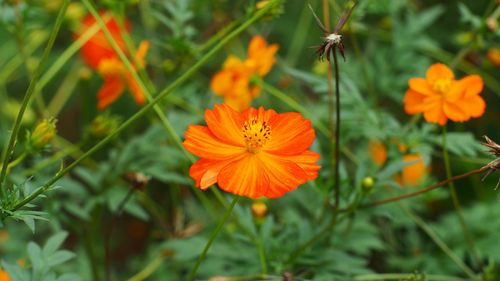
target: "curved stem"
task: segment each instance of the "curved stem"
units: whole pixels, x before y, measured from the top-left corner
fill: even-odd
[[[14,206],[10,211],[15,211],[27,204],[36,198],[41,194],[51,188],[51,186],[80,163],[91,155],[98,151],[117,135],[148,112],[153,106],[169,94],[175,89],[186,81],[200,69],[205,64],[225,45],[243,31],[268,12],[270,8],[274,7],[278,0],[272,0],[262,9],[257,12],[240,26],[225,37],[213,48],[209,51],[184,73],[171,84],[163,90],[149,103],[143,107],[131,117],[125,121],[115,130],[65,168],[60,171],[51,179],[24,199],[16,204]]]
[[[198,259],[195,265],[188,276],[187,280],[192,281],[198,269],[202,262],[205,258],[207,253],[215,239],[221,230],[227,220],[230,216],[234,207],[241,197],[236,195],[228,209],[226,211],[223,217],[211,235],[208,241]]]
[[[24,151],[19,157],[12,161],[8,164],[7,171],[11,171],[9,170],[11,169],[20,163],[21,163],[22,159],[23,161],[27,155],[26,151]]]
[[[449,185],[450,193],[454,207],[462,229],[463,230],[464,238],[468,246],[470,252],[476,265],[478,265],[481,263],[475,245],[473,238],[467,226],[462,212],[462,208],[459,200],[453,181],[449,179],[452,179],[452,175],[447,147],[446,134],[447,136],[446,126],[442,126],[442,142],[443,156],[445,167],[447,179],[450,180],[448,184]]]
[[[429,186],[420,190],[393,197],[375,201],[365,205],[361,206],[361,208],[375,207],[389,203],[399,201],[403,199],[414,197],[443,186],[451,182],[468,177],[473,175],[482,173],[490,169],[488,166],[484,166],[484,167],[459,175],[443,180],[435,184]]]
[[[51,51],[58,33],[62,24],[66,10],[69,4],[69,0],[65,0],[62,5],[57,16],[54,27],[49,37],[48,42],[39,64],[33,74],[33,78],[32,78],[22,102],[22,104],[13,127],[7,148],[3,157],[3,161],[0,176],[0,190],[2,197],[0,198],[4,198],[5,190],[4,186],[9,160],[14,150],[17,140],[17,138],[25,111],[28,106],[37,86],[41,73],[48,60],[49,55]]]

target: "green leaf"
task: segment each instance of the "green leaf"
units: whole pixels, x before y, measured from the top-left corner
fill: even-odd
[[[58,233],[49,238],[49,239],[43,248],[43,253],[45,256],[49,256],[55,253],[59,248],[67,237],[68,233],[63,231],[63,232]]]

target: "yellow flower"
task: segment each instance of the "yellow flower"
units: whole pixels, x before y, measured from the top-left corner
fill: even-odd
[[[46,146],[55,136],[57,132],[56,128],[56,124],[57,120],[53,118],[45,119],[36,126],[30,137],[30,143],[32,147],[36,149],[40,149]]]

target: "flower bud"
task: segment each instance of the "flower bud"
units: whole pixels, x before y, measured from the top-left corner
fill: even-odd
[[[260,201],[256,201],[252,203],[251,208],[253,216],[257,219],[261,219],[265,217],[267,213],[268,209],[266,204],[264,202]]]
[[[29,142],[32,147],[36,149],[40,149],[46,146],[55,136],[57,132],[56,127],[56,123],[57,121],[54,117],[49,119],[45,119],[37,125],[32,133],[31,133]]]
[[[119,125],[120,121],[120,117],[116,116],[109,116],[111,115],[104,113],[106,114],[99,115],[92,121],[89,128],[89,132],[93,137],[100,138],[106,136],[116,129]]]
[[[373,187],[375,183],[375,181],[373,177],[368,176],[368,177],[363,178],[362,182],[361,184],[364,191],[366,192],[370,191]]]

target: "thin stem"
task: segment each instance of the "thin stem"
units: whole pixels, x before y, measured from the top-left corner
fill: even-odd
[[[340,95],[340,86],[339,88],[340,80],[339,67],[337,55],[337,49],[333,49],[333,54],[335,70],[335,83],[336,105],[336,110],[335,143],[335,181],[334,185],[335,197],[335,207],[338,208],[340,201],[340,173],[339,169],[340,165],[340,140],[341,118]]]
[[[464,237],[474,260],[477,265],[481,264],[475,245],[473,238],[466,224],[465,220],[463,216],[462,209],[453,181],[449,181],[449,187],[452,200],[459,222],[463,231]],[[452,175],[449,158],[447,147],[446,134],[447,136],[446,126],[442,126],[442,141],[443,157],[445,166],[446,174],[447,179],[451,179]]]
[[[187,280],[192,281],[194,278],[198,269],[202,262],[205,258],[207,253],[215,239],[219,233],[230,216],[235,205],[236,205],[240,198],[240,196],[235,196],[231,204],[220,221],[216,228],[211,235],[200,256],[199,256],[197,261],[195,265],[188,276]]]
[[[261,239],[257,237],[255,242],[257,245],[261,267],[262,274],[267,274],[268,270],[267,269],[267,264],[265,250],[262,239]]]
[[[354,276],[353,281],[373,281],[382,280],[380,281],[389,280],[406,280],[413,275],[409,273],[384,273],[380,274],[369,274]],[[431,281],[465,281],[469,279],[460,278],[452,276],[438,275],[431,275],[425,274],[426,280]]]
[[[465,178],[473,175],[482,173],[490,169],[489,167],[485,166],[484,167],[459,175],[446,179],[422,189],[417,191],[408,193],[401,195],[376,201],[367,204],[360,207],[361,208],[366,208],[380,206],[388,203],[400,201],[400,200],[417,196],[430,191],[438,188],[444,186],[450,182]]]
[[[142,270],[127,280],[128,281],[141,281],[145,280],[157,270],[161,265],[165,257],[164,255],[160,254],[154,259]]]
[[[8,164],[7,171],[11,171],[9,170],[11,169],[20,163],[21,163],[22,159],[23,161],[27,155],[26,151],[24,151],[19,157],[12,161]]]
[[[16,204],[11,210],[12,211],[17,210],[33,200],[46,191],[56,182],[80,163],[91,155],[98,151],[117,135],[148,112],[152,107],[179,86],[189,79],[193,75],[217,53],[221,48],[268,12],[268,10],[276,4],[278,0],[272,0],[262,9],[257,12],[240,26],[233,31],[226,37],[219,41],[217,45],[209,51],[190,68],[172,83],[162,91],[149,103],[143,107],[131,117],[125,121],[116,129],[73,162],[59,172],[51,179],[24,199]]]
[[[4,198],[5,192],[4,184],[6,176],[9,160],[14,151],[22,121],[26,109],[30,102],[32,96],[35,91],[39,78],[43,69],[46,64],[54,43],[63,21],[66,10],[69,4],[69,0],[65,0],[62,5],[57,16],[54,27],[49,37],[48,42],[39,64],[33,74],[33,78],[32,78],[22,102],[21,106],[12,130],[7,148],[3,157],[3,162],[0,174],[0,187],[2,198]]]
[[[433,241],[452,261],[456,263],[456,265],[462,269],[470,278],[474,280],[478,280],[474,272],[456,255],[453,252],[433,230],[430,226],[425,223],[425,221],[415,214],[412,211],[400,204],[401,207],[407,214]]]

